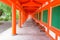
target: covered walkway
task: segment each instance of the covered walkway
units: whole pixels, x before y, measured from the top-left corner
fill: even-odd
[[[27,20],[22,27],[24,28],[19,28],[17,24],[17,35],[16,36],[12,36],[11,33],[11,29],[13,28],[9,28],[9,29],[5,31],[0,34],[0,40],[50,40],[50,38],[48,38],[46,34],[44,34],[46,33],[42,31],[38,28],[39,24],[38,26],[37,23],[32,19],[31,18],[27,19]]]
[[[0,2],[6,3],[5,4],[9,5],[12,8],[12,23],[11,24],[12,24],[12,27],[4,32],[5,32],[1,33],[1,35],[0,35],[0,40],[50,40],[51,39],[51,40],[60,40],[60,0],[0,0]],[[16,26],[16,10],[19,10],[19,21],[18,21],[18,25]],[[32,19],[28,18],[28,16],[30,15]],[[42,30],[46,32],[42,32]],[[28,18],[28,21],[27,18]],[[37,22],[35,23],[35,22]],[[48,37],[50,37],[48,38]],[[51,38],[49,39],[49,38]],[[26,20],[27,20],[27,21]],[[46,33],[46,34],[45,34]],[[17,34],[17,35],[16,34]],[[13,36],[12,36],[13,35]],[[48,37],[47,36],[48,36]]]

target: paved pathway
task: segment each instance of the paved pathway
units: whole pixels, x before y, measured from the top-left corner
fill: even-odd
[[[38,25],[36,25],[36,23],[31,19],[29,19],[24,23],[23,28],[19,28],[18,25],[16,31],[17,29],[17,35],[13,36],[11,33],[11,29],[13,28],[9,28],[9,29],[5,31],[0,34],[0,40],[50,40],[46,35],[44,32],[40,32],[40,28],[39,30]],[[3,27],[3,29],[4,29],[4,28]]]
[[[10,28],[11,26],[11,21],[0,21],[0,33]]]

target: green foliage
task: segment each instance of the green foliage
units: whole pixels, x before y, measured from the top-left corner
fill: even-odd
[[[0,21],[4,20],[2,19],[4,18],[0,18]]]
[[[2,8],[3,12],[2,16],[4,17],[0,17],[0,20],[5,20],[6,21],[7,20],[8,21],[11,16],[12,12],[11,11],[11,7],[1,2],[0,3],[0,11]]]
[[[4,10],[0,9],[0,17],[2,15],[3,11]]]
[[[16,19],[20,18],[19,17],[19,12],[20,11],[16,10]]]
[[[1,2],[0,3],[0,11],[2,8],[3,13],[1,17],[0,16],[0,20],[2,20],[7,21],[12,19],[12,8],[9,6]],[[16,17],[18,20],[19,15],[18,17],[18,13],[20,12],[16,11]]]

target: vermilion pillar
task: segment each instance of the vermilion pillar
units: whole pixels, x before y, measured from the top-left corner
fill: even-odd
[[[12,7],[12,34],[15,35],[16,35],[16,6],[13,2]]]
[[[21,12],[21,28],[22,26],[26,20],[28,16],[27,13]]]
[[[21,24],[20,28],[21,28],[24,22],[24,17],[25,19],[24,14],[24,12],[21,12],[21,16],[20,14],[21,18]]]
[[[22,27],[22,26],[26,20],[28,16],[28,14],[26,13],[24,13],[24,11],[19,10],[20,14],[19,12],[19,21],[18,25],[21,29]]]
[[[19,9],[19,23],[18,24],[21,29],[21,13]]]

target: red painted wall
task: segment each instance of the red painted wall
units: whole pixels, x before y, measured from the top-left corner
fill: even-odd
[[[48,28],[48,31],[46,33],[51,39],[52,40],[58,40],[58,38],[57,37],[60,36],[60,32],[59,34],[60,30],[56,30],[58,29],[52,27],[51,24],[51,18],[52,16],[51,15],[52,11],[51,13],[52,7],[59,5],[60,5],[60,0],[54,0],[53,2],[49,2],[49,4],[43,7],[41,7],[41,9],[37,12],[42,12],[44,10],[48,9],[48,23],[47,24],[42,21],[42,14],[41,16],[41,20],[39,22],[34,16],[34,14],[32,14],[32,17],[37,23],[42,24],[47,28]],[[49,34],[49,30],[53,31],[56,35],[56,37],[55,39],[50,36]]]

